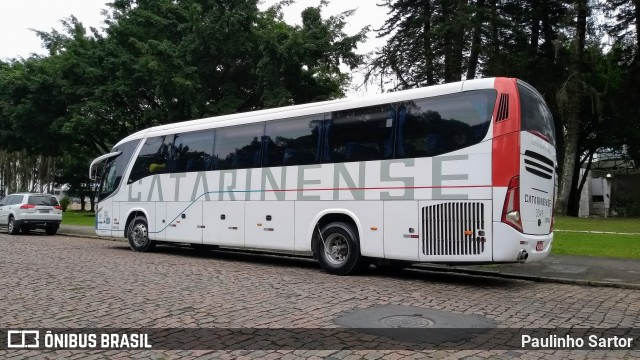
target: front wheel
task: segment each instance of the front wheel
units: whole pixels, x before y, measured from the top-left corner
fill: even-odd
[[[152,251],[155,247],[155,242],[149,239],[148,234],[148,228],[146,218],[140,216],[133,219],[130,224],[128,230],[128,239],[130,247],[133,251],[144,252]]]
[[[322,268],[329,273],[337,275],[347,275],[352,274],[360,270],[365,263],[365,259],[360,254],[359,240],[356,232],[350,224],[339,222],[334,222],[325,226],[320,230],[316,240],[314,252]]]

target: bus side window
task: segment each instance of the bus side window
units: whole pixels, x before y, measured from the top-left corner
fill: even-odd
[[[217,161],[217,165],[216,170],[251,168],[260,167],[260,156],[262,145],[262,140],[264,129],[264,123],[252,124],[219,129],[216,132],[216,138],[214,152],[215,161]]]
[[[129,177],[128,184],[150,175],[161,174],[170,172],[173,142],[173,135],[166,136],[161,136],[147,139],[139,153]]]
[[[173,168],[171,172],[187,172],[206,171],[211,169],[212,161],[212,156],[214,141],[214,131],[200,131],[180,134],[175,135],[173,147],[173,154],[172,158]]]
[[[319,153],[318,147],[319,143],[321,119],[317,119],[320,115],[280,120],[266,123],[266,127],[265,146],[266,146],[265,157],[262,162],[262,166],[283,166],[304,165],[318,163]]]
[[[335,112],[331,114],[331,118],[326,127],[325,141],[324,145],[328,151],[328,158],[323,158],[324,162],[346,162],[379,160],[392,158],[393,140],[393,125],[395,112],[389,103],[375,106],[359,108]]]
[[[406,106],[406,116],[399,110],[398,131],[398,148],[405,151],[396,151],[396,158],[405,158],[435,156],[467,147],[478,143],[483,140],[488,130],[496,94],[495,90],[479,90],[416,100],[399,105],[399,109]]]

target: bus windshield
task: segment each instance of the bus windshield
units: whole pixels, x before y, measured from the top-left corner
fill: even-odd
[[[140,140],[136,140],[121,145],[113,149],[114,152],[121,151],[121,154],[107,160],[104,169],[100,184],[98,202],[106,198],[112,194],[117,190],[130,159]]]

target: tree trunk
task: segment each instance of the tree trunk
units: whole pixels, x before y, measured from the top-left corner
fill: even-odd
[[[635,60],[636,64],[640,64],[640,0],[633,0],[634,10],[635,14],[636,40],[636,53]]]
[[[587,0],[579,0],[576,5],[577,9],[576,36],[575,47],[575,61],[573,65],[573,71],[565,84],[564,95],[567,103],[565,130],[566,130],[564,152],[559,188],[558,201],[556,211],[561,214],[566,215],[568,210],[570,193],[573,185],[573,177],[580,133],[580,107],[582,92],[583,57],[586,35],[586,21],[588,13],[588,7]]]
[[[478,0],[476,6],[476,11],[474,29],[473,33],[466,78],[469,79],[474,79],[476,74],[480,50],[481,44],[481,40],[482,26],[484,18],[485,4],[485,0]]]
[[[560,180],[557,206],[556,211],[563,215],[567,214],[569,202],[569,197],[573,183],[573,178],[580,126],[579,110],[580,100],[577,80],[570,79],[570,86],[567,92],[570,97],[566,119],[566,131],[563,161],[561,168]]]
[[[431,5],[431,0],[423,0],[423,12],[424,16],[423,23],[423,50],[425,61],[426,68],[425,70],[426,74],[427,86],[435,85],[434,68],[433,62],[434,58],[432,46],[431,41],[431,12],[432,14]]]
[[[466,0],[460,0],[444,4],[442,8],[444,18],[449,19],[450,25],[450,29],[444,36],[444,82],[453,82],[461,80],[462,70],[462,64],[464,44],[464,37],[466,17],[466,8],[467,4]],[[453,5],[450,10],[448,7],[449,4]]]

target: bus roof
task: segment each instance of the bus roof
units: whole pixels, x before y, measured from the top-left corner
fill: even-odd
[[[185,121],[156,126],[139,131],[124,138],[115,145],[116,146],[129,141],[148,137],[209,129],[274,120],[328,113],[353,108],[369,106],[379,104],[396,102],[425,97],[430,97],[472,90],[493,88],[496,78],[484,78],[450,83],[388,93],[377,94],[361,98],[347,98],[260,110]]]

